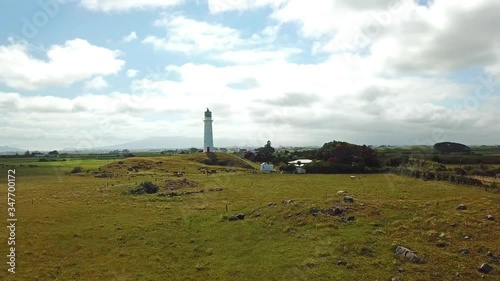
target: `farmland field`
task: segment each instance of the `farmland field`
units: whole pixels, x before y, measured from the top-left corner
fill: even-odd
[[[444,182],[426,181],[386,174],[363,175],[354,179],[347,175],[304,175],[260,174],[235,158],[219,156],[221,166],[203,164],[204,154],[194,157],[190,155],[97,160],[93,159],[41,162],[34,159],[0,159],[1,198],[0,217],[6,220],[7,169],[16,169],[16,274],[8,273],[6,262],[8,229],[3,226],[0,233],[4,268],[0,274],[0,280],[347,280],[389,280],[395,276],[403,280],[480,280],[500,280],[500,194],[478,188],[458,186]],[[145,180],[159,185],[161,194],[168,194],[170,185],[179,196],[158,196],[154,194],[130,195],[129,191]],[[422,263],[413,263],[393,254],[396,246],[403,246],[415,251],[422,259]],[[483,263],[489,263],[494,269],[490,274],[482,274],[476,268]],[[336,216],[326,214],[334,207],[341,209],[343,214]],[[243,220],[228,220],[238,213],[246,214]],[[344,203],[344,195],[352,196],[355,203]],[[455,210],[458,204],[466,204],[467,210]],[[216,171],[211,175],[199,172],[204,169]],[[76,167],[81,167],[81,173],[70,173]],[[114,177],[95,177],[110,172]],[[467,253],[460,254],[459,249],[468,249]],[[179,171],[185,172],[183,176],[174,176]],[[484,219],[491,214],[496,220]]]

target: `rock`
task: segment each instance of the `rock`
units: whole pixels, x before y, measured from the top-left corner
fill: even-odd
[[[338,265],[347,265],[347,262],[344,260],[337,260],[336,263]]]
[[[491,266],[485,263],[484,263],[478,267],[478,271],[479,271],[486,274],[490,273],[493,269]]]
[[[232,216],[227,219],[230,221],[235,221],[239,219],[235,216]]]
[[[351,222],[355,220],[355,217],[353,216],[349,216],[347,219],[348,222]]]
[[[463,204],[459,204],[456,208],[456,210],[465,210],[468,208]]]
[[[414,252],[407,248],[400,246],[398,246],[395,251],[395,254],[401,257],[402,257],[406,258],[412,262],[417,263],[421,262],[421,258],[417,256]]]
[[[402,280],[398,277],[393,277],[392,276],[391,281],[399,281]]]
[[[470,250],[469,252],[469,249],[465,248],[462,248],[458,250],[458,253],[463,255],[468,254],[469,254]]]
[[[354,203],[354,198],[350,196],[345,196],[343,200],[344,200],[345,203]]]
[[[292,204],[295,202],[292,200],[286,200],[282,202],[284,203],[283,204],[287,205]]]
[[[239,213],[234,216],[239,220],[243,220],[245,218],[245,214],[243,213]]]
[[[314,216],[318,216],[317,215],[319,211],[318,209],[314,208],[313,207],[310,211],[310,214]]]
[[[466,240],[468,240],[472,237],[468,236],[464,236],[465,241]]]
[[[348,192],[346,191],[338,191],[337,194],[345,194]]]
[[[492,221],[496,219],[491,215],[487,215],[485,218],[488,220]]]
[[[344,210],[338,207],[333,207],[329,209],[321,210],[320,212],[326,215],[333,216],[337,216],[341,215],[344,211]]]
[[[269,204],[268,202],[268,207],[271,208],[275,207],[277,205],[274,203],[270,202]]]
[[[437,247],[442,248],[444,248],[448,245],[446,243],[442,241],[438,241],[436,244]]]
[[[404,269],[400,267],[401,268],[399,268],[396,270],[400,273],[402,273],[406,271]]]

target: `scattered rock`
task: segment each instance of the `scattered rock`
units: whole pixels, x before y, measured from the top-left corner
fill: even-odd
[[[337,260],[336,263],[338,265],[347,265],[347,262],[344,260]]]
[[[437,247],[442,248],[444,248],[448,245],[446,243],[442,241],[438,241],[436,244]]]
[[[347,218],[343,217],[339,220],[340,222],[349,223],[353,222],[355,219],[355,217],[354,216],[350,216]]]
[[[340,215],[345,211],[338,207],[332,207],[332,208],[320,211],[323,213],[323,214],[333,216],[338,216]]]
[[[492,221],[496,219],[491,215],[487,215],[485,218],[488,220]]]
[[[490,273],[493,269],[491,266],[485,263],[484,263],[478,267],[478,271],[479,271],[486,274]]]
[[[245,214],[243,213],[239,213],[234,216],[239,220],[243,220],[245,218]]]
[[[310,214],[314,216],[317,216],[320,210],[316,209],[317,208],[313,208],[310,210]]]
[[[456,210],[465,210],[468,208],[463,204],[459,204],[456,208]]]
[[[400,246],[398,246],[395,251],[395,254],[401,257],[402,257],[406,258],[412,262],[416,263],[420,263],[421,262],[421,258],[417,256],[414,252],[407,248]]]
[[[470,250],[469,252],[469,249],[465,248],[462,248],[458,250],[458,253],[463,255],[468,254],[469,254]]]
[[[350,196],[345,196],[343,200],[344,200],[345,203],[354,203],[354,198]]]

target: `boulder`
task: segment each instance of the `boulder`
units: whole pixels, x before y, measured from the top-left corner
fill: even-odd
[[[484,263],[482,264],[478,267],[478,271],[479,271],[486,274],[490,273],[493,269],[489,264]]]
[[[338,265],[347,265],[347,262],[344,260],[337,260],[336,263]]]
[[[243,213],[239,213],[234,216],[239,220],[243,220],[245,218],[245,214]]]
[[[395,254],[401,257],[403,257],[415,263],[419,263],[423,260],[421,258],[417,256],[414,252],[407,248],[400,246],[398,246],[395,251]]]
[[[345,196],[343,200],[344,200],[345,203],[354,203],[354,198],[350,196]]]

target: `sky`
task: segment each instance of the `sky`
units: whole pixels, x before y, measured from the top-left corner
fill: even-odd
[[[432,144],[443,141],[455,141],[470,145],[485,144],[500,144],[500,125],[498,121],[500,69],[500,1],[414,0],[104,0],[41,0],[37,1],[1,1],[0,9],[0,145],[44,150],[69,148],[88,149],[157,137],[172,137],[199,140],[185,145],[201,147],[203,143],[203,113],[207,107],[214,113],[214,146],[261,146],[271,139],[273,146],[321,145],[334,139],[359,144]]]

